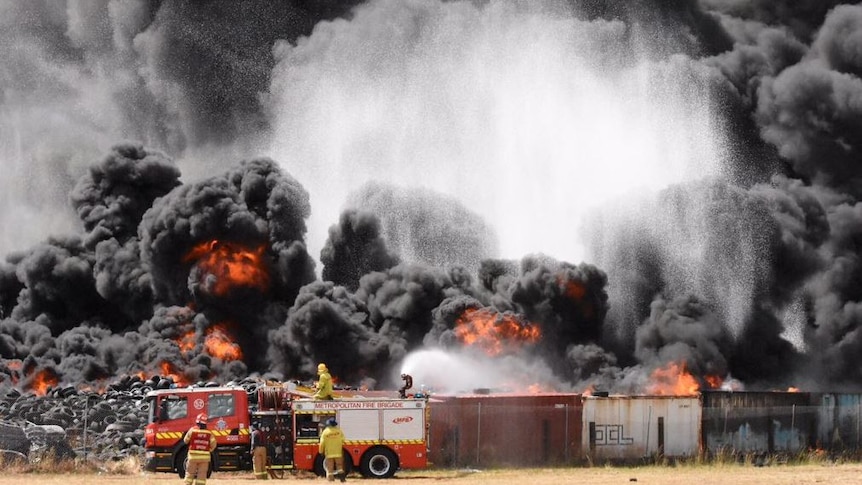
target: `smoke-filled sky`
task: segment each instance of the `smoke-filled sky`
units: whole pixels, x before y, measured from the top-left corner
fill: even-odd
[[[0,386],[99,385],[126,374],[170,375],[183,382],[226,380],[252,375],[307,379],[322,360],[342,384],[397,387],[401,371],[410,371],[417,384],[457,390],[481,387],[662,392],[661,376],[683,369],[702,387],[731,383],[745,388],[862,389],[862,100],[862,5],[835,1],[625,0],[422,0],[191,1],[0,1]]]

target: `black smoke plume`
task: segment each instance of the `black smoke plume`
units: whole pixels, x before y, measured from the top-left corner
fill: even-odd
[[[310,379],[318,362],[327,362],[340,384],[395,387],[400,366],[416,351],[431,348],[536,370],[558,389],[648,392],[653,372],[683,367],[705,388],[733,378],[759,390],[794,385],[812,390],[862,388],[858,356],[862,348],[862,58],[862,6],[843,2],[548,0],[537,2],[290,1],[286,2],[0,2],[0,161],[3,165],[0,218],[0,387],[44,392],[43,386],[99,386],[131,374],[161,375],[177,383],[262,377]],[[722,167],[712,174],[689,174],[650,191],[630,190],[589,208],[588,221],[576,221],[555,206],[592,187],[584,173],[540,177],[557,143],[577,167],[600,163],[576,132],[556,133],[556,120],[541,117],[573,99],[554,99],[558,88],[590,76],[652,98],[684,92],[679,99],[704,101]],[[555,241],[564,247],[585,244],[583,262],[556,257],[524,226],[548,214],[558,215],[552,227],[565,234],[582,222],[583,241]],[[515,256],[501,254],[503,228],[536,244],[536,250]],[[576,106],[585,131],[619,106]],[[481,330],[504,343],[489,357],[464,334]],[[316,207],[340,206],[322,235],[311,230]],[[470,201],[486,201],[506,217],[493,226]],[[606,140],[602,151],[628,144],[638,133],[624,132]],[[630,153],[625,165],[635,174],[646,154]],[[458,188],[446,194],[422,185],[429,179]],[[712,154],[694,151],[682,157],[693,167]],[[626,77],[646,79],[644,93],[627,88]],[[411,166],[412,186],[389,175]],[[528,49],[555,45],[551,61]],[[490,152],[498,164],[469,166]],[[311,239],[328,237],[321,248],[311,249]],[[536,127],[517,124],[526,112]],[[572,52],[597,52],[572,62]],[[358,181],[349,191],[338,180]],[[613,183],[627,184],[623,169]]]

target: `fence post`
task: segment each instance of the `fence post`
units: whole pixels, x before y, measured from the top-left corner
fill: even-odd
[[[564,435],[565,441],[564,458],[567,465],[569,461],[569,443],[568,439],[569,424],[569,420],[568,403],[565,403],[565,430]]]
[[[87,394],[85,400],[85,406],[83,424],[83,441],[84,461],[87,462],[88,448],[88,444],[87,440],[88,436],[88,425],[89,405],[90,399],[95,396],[91,394]]]
[[[480,463],[481,437],[481,412],[482,404],[480,401],[477,405],[477,438],[476,459],[477,467]]]

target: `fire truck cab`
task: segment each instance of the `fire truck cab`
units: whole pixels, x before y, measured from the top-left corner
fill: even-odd
[[[250,441],[250,421],[248,392],[240,387],[216,387],[212,388],[187,388],[151,391],[146,397],[148,408],[148,423],[145,429],[145,446],[146,450],[145,469],[149,471],[177,472],[182,478],[185,474],[185,463],[187,447],[183,440],[185,433],[195,425],[195,418],[200,412],[208,415],[207,429],[211,430],[218,444],[210,470],[239,470],[248,468],[247,458]]]
[[[302,398],[282,386],[263,386],[253,391],[240,387],[207,387],[157,390],[146,395],[150,415],[145,430],[145,470],[157,472],[175,472],[184,477],[187,447],[183,440],[185,433],[194,426],[195,417],[200,413],[208,414],[208,426],[218,443],[212,458],[211,471],[251,470],[250,437],[250,423],[259,421],[267,441],[270,475],[281,478],[286,470],[308,470],[323,476],[323,457],[318,453],[319,437],[328,418],[334,417],[345,434],[344,459],[345,472],[358,471],[364,476],[374,478],[390,478],[399,469],[423,468],[427,466],[428,411],[426,398],[379,398],[353,397],[324,401]]]

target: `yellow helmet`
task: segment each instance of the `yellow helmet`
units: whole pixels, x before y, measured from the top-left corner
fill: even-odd
[[[320,363],[317,370],[318,374],[321,374],[327,372],[329,371],[324,363]]]

